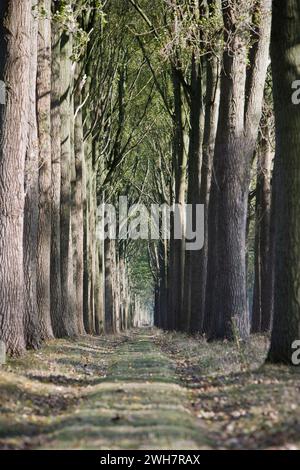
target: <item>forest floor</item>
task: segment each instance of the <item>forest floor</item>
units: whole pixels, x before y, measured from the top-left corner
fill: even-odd
[[[82,337],[77,340],[51,340],[41,351],[27,353],[23,358],[11,360],[0,368],[0,449],[219,449],[300,449],[300,377],[298,368],[263,366],[267,345],[267,337],[254,336],[248,344],[215,343],[210,345],[203,339],[180,334],[164,333],[158,330],[145,329],[108,337]]]

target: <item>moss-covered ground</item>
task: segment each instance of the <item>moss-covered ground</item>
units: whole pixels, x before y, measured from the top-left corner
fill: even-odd
[[[144,331],[121,336],[96,338],[84,337],[77,341],[52,341],[40,351],[29,353],[20,360],[13,360],[0,370],[0,404],[1,408],[0,429],[0,448],[15,449],[182,449],[196,449],[206,445],[199,420],[192,411],[189,391],[182,383],[176,371],[176,362],[163,352],[156,342],[158,332]]]
[[[0,449],[139,449],[280,448],[289,449],[300,448],[300,377],[298,368],[263,366],[268,340],[262,336],[253,337],[248,344],[224,343],[209,344],[202,338],[192,338],[186,335],[165,333],[157,330],[145,329],[115,336],[99,337],[82,337],[76,340],[57,340],[49,342],[40,351],[28,353],[20,359],[9,360],[0,370]]]

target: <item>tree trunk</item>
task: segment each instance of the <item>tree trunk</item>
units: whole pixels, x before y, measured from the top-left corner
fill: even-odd
[[[96,252],[97,256],[96,263],[96,278],[95,301],[95,331],[98,336],[104,332],[103,303],[103,283],[102,260],[102,247],[100,241],[96,240]]]
[[[75,78],[73,72],[75,69],[75,64],[71,63],[72,76],[71,83],[71,97],[70,104],[71,108],[70,115],[70,133],[71,155],[71,217],[69,243],[69,260],[68,279],[69,317],[69,321],[72,326],[74,335],[77,336],[79,333],[79,320],[77,306],[76,279],[77,271],[77,255],[76,251],[77,243],[76,236],[78,220],[78,214],[76,204],[76,199],[78,195],[75,155],[75,126],[74,103],[74,90]],[[73,49],[73,36],[72,38],[72,51]]]
[[[115,320],[114,316],[113,293],[113,283],[112,279],[113,273],[113,259],[112,245],[114,241],[107,238],[104,243],[105,268],[105,282],[104,286],[105,292],[105,333],[111,334],[115,332]]]
[[[292,0],[282,2],[275,0],[273,4],[273,25],[271,54],[272,58],[274,104],[275,112],[276,144],[275,161],[274,165],[275,209],[276,232],[274,321],[268,361],[276,363],[292,363],[293,342],[300,339],[300,282],[299,278],[300,248],[299,240],[300,236],[300,180],[299,176],[300,166],[299,154],[300,150],[300,107],[292,103],[292,86],[294,81],[299,79],[298,72],[300,65],[300,45],[299,26],[300,6],[298,1]]]
[[[246,62],[246,51],[238,36],[232,39],[231,51],[225,50],[223,58],[223,68],[221,76],[221,92],[220,111],[214,158],[214,175],[212,183],[212,198],[209,210],[209,268],[211,272],[208,278],[212,284],[208,283],[207,288],[207,313],[211,318],[211,329],[209,333],[210,338],[232,338],[232,320],[237,316],[244,316],[246,312],[245,236],[247,207],[246,202],[248,192],[244,161],[239,160],[244,151],[242,140],[243,132],[244,99]],[[226,16],[230,14],[225,11],[224,15],[225,28],[228,21],[231,28],[230,21]],[[216,296],[220,297],[222,304],[217,301]]]
[[[83,315],[84,325],[85,331],[89,334],[93,333],[92,317],[91,319],[89,304],[89,287],[90,283],[89,260],[89,202],[88,204],[89,192],[88,185],[89,175],[88,171],[89,167],[88,163],[85,158],[83,161],[83,219],[83,248],[84,260],[83,283]],[[85,155],[89,154],[87,151],[88,147],[85,143]]]
[[[173,86],[175,109],[174,134],[173,153],[173,162],[175,177],[175,198],[174,203],[178,204],[180,209],[181,225],[182,234],[184,234],[184,210],[186,186],[187,154],[185,149],[184,126],[184,114],[182,98],[182,93],[180,81],[177,70],[173,67]],[[184,239],[175,239],[173,231],[174,229],[174,221],[171,221],[170,258],[168,308],[168,314],[167,325],[168,329],[177,329],[179,325],[179,321],[181,313],[183,297],[184,277],[185,247],[185,243]]]
[[[46,12],[45,16],[39,18],[38,55],[37,86],[37,114],[39,146],[39,209],[38,232],[37,259],[37,294],[39,321],[43,339],[48,339],[53,337],[53,332],[51,323],[50,304],[50,264],[51,242],[51,122],[50,118],[51,106],[51,24],[50,20],[51,8],[51,0],[39,0],[38,7]]]
[[[37,293],[37,243],[38,221],[38,201],[39,147],[37,131],[36,96],[37,54],[38,26],[38,22],[34,15],[32,15],[31,34],[31,56],[30,79],[30,98],[28,144],[26,156],[25,175],[25,197],[24,220],[24,236],[23,240],[24,256],[24,260],[23,264],[24,268],[25,294],[25,310],[24,323],[26,347],[36,349],[41,345],[41,334],[38,316]],[[33,0],[32,6],[35,10],[37,5],[37,0]]]
[[[270,231],[271,209],[271,178],[272,154],[270,138],[269,127],[267,126],[262,129],[264,134],[261,139],[258,151],[256,197],[256,222],[255,245],[255,269],[254,298],[252,316],[252,327],[251,329],[253,333],[270,330],[271,319],[268,301],[269,295],[268,291],[269,287],[269,268],[270,246]]]
[[[9,354],[19,355],[25,347],[23,320],[25,310],[24,299],[23,244],[24,205],[24,176],[28,129],[29,96],[30,82],[31,12],[32,5],[31,0],[5,0],[0,6],[0,79],[6,86],[6,104],[0,104],[0,249],[0,338],[6,345],[6,349]]]
[[[70,271],[73,262],[72,255],[72,241],[70,240],[71,234],[71,207],[72,203],[71,196],[71,166],[72,162],[71,135],[71,115],[72,111],[71,104],[72,78],[72,63],[71,59],[72,51],[72,44],[71,33],[64,31],[61,40],[61,58],[60,62],[61,80],[61,279],[62,301],[62,318],[66,335],[72,337],[77,333],[76,315],[72,308],[73,299],[71,298],[72,294],[70,290]]]
[[[95,291],[96,287],[95,284],[96,264],[95,241],[95,212],[96,208],[95,206],[96,202],[95,187],[95,175],[93,171],[93,163],[91,160],[89,163],[89,204],[88,208],[89,228],[89,246],[88,257],[89,279],[89,313],[91,321],[92,332],[95,333]]]
[[[159,275],[158,298],[158,302],[159,300],[157,315],[158,313],[158,322],[157,326],[161,327],[165,326],[165,320],[167,317],[167,312],[168,306],[167,302],[168,288],[167,265],[168,257],[168,249],[167,240],[159,240]]]
[[[192,63],[191,92],[190,131],[188,161],[188,184],[187,203],[192,205],[192,220],[188,222],[194,227],[196,226],[196,205],[200,203],[200,188],[202,155],[202,143],[203,117],[202,76],[202,65],[193,54]],[[199,287],[201,250],[195,250],[191,251],[186,251],[185,258],[185,280],[183,306],[180,317],[180,330],[187,331],[190,329],[191,332],[199,331],[199,322],[200,316],[199,312],[200,302],[200,291]]]
[[[199,290],[199,315],[196,321],[195,330],[202,333],[208,330],[208,319],[205,313],[205,298],[207,279],[208,243],[208,213],[210,198],[210,194],[213,160],[217,128],[219,109],[220,96],[219,75],[219,59],[212,55],[207,57],[207,78],[206,93],[205,116],[204,134],[203,141],[203,159],[201,171],[200,204],[204,204],[205,208],[204,217],[204,245],[201,252],[200,263]]]
[[[214,176],[212,186],[212,199],[209,210],[209,282],[206,289],[207,299],[206,304],[207,314],[211,318],[209,336],[213,338],[222,338],[233,339],[237,331],[242,336],[248,336],[248,308],[246,282],[246,228],[251,162],[255,146],[262,105],[264,86],[268,60],[271,0],[261,0],[261,20],[255,53],[248,76],[246,95],[246,65],[247,51],[245,39],[248,35],[236,33],[235,26],[236,9],[239,8],[239,14],[249,15],[249,4],[245,0],[238,5],[231,4],[223,7],[223,13],[225,28],[225,42],[227,46],[223,58],[223,67],[221,79],[221,93],[220,110],[214,159]]]
[[[61,264],[60,229],[61,229],[60,222],[61,186],[61,149],[60,136],[61,130],[60,107],[61,89],[60,66],[60,48],[61,34],[58,23],[52,22],[52,69],[51,92],[51,145],[52,167],[52,194],[51,217],[51,254],[50,277],[51,298],[50,299],[52,324],[55,337],[60,338],[64,337],[66,334],[63,321],[61,279]]]
[[[75,188],[75,195],[73,217],[73,229],[74,251],[74,270],[75,268],[74,275],[76,298],[76,311],[79,333],[84,334],[83,313],[83,269],[84,265],[83,254],[83,182],[83,164],[84,154],[83,131],[83,127],[82,112],[80,108],[81,104],[81,87],[79,82],[75,90],[74,103],[76,115],[75,120],[75,132],[74,136],[75,162],[76,177]]]

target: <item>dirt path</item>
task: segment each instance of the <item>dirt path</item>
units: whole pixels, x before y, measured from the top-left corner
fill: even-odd
[[[83,338],[80,342],[58,341],[53,342],[40,352],[30,354],[30,367],[22,370],[27,358],[13,362],[6,366],[6,380],[4,370],[0,370],[0,382],[2,411],[0,425],[0,447],[13,448],[80,449],[196,449],[208,447],[198,420],[191,410],[191,399],[189,390],[182,384],[176,372],[176,365],[173,359],[163,353],[156,340],[157,333],[149,330],[144,330],[116,338]],[[11,399],[18,403],[12,412],[8,411],[14,405],[8,406]],[[17,396],[13,399],[11,391],[15,394],[18,390]]]

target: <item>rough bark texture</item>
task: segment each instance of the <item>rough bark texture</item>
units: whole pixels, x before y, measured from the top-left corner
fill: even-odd
[[[105,332],[110,334],[115,332],[115,320],[113,300],[113,279],[112,281],[113,273],[113,258],[114,254],[113,249],[113,245],[114,241],[106,239],[104,243],[105,270]]]
[[[64,337],[66,334],[62,318],[62,303],[61,280],[60,258],[61,254],[60,243],[60,205],[61,183],[61,149],[60,134],[61,130],[60,109],[60,95],[61,91],[60,72],[60,42],[61,34],[58,23],[52,22],[52,55],[51,59],[52,67],[51,92],[51,145],[52,167],[52,195],[51,218],[51,254],[50,277],[51,297],[50,301],[51,307],[51,317],[54,335],[59,338]]]
[[[96,252],[97,256],[96,263],[96,278],[95,301],[95,328],[96,334],[101,335],[104,331],[104,323],[103,292],[103,280],[102,263],[103,265],[102,258],[102,245],[100,241],[96,240]]]
[[[76,312],[78,324],[78,330],[80,334],[84,334],[83,313],[83,269],[84,265],[83,250],[83,167],[84,152],[83,133],[83,127],[82,112],[80,108],[81,104],[81,88],[79,82],[75,91],[74,104],[75,114],[76,112],[75,121],[74,143],[75,159],[75,169],[76,173],[74,201],[73,222],[74,258],[74,275],[76,302]]]
[[[193,54],[192,61],[191,88],[190,132],[189,141],[188,164],[188,182],[187,203],[192,205],[192,217],[193,227],[196,227],[196,213],[195,209],[197,204],[200,204],[200,190],[201,172],[202,156],[203,122],[204,115],[202,89],[202,65]],[[180,330],[190,330],[194,332],[199,330],[199,323],[200,291],[199,286],[201,250],[194,250],[192,251],[186,251],[185,260],[184,292],[183,307],[181,310],[179,326]]]
[[[84,220],[83,225],[83,240],[84,260],[83,283],[83,315],[84,325],[85,331],[89,334],[93,333],[92,319],[90,314],[89,303],[89,261],[88,257],[89,249],[89,229],[88,206],[88,185],[87,181],[89,177],[88,172],[88,165],[84,158],[83,165],[83,216]],[[85,149],[89,148],[88,147],[87,143],[85,143]]]
[[[230,50],[226,50],[223,57],[223,69],[221,77],[221,92],[220,111],[214,160],[214,176],[212,182],[212,198],[210,206],[209,228],[209,269],[211,273],[209,280],[213,282],[207,286],[207,300],[206,304],[207,314],[212,317],[210,337],[232,337],[232,317],[246,314],[245,242],[246,216],[245,200],[248,188],[244,178],[245,162],[239,160],[243,153],[244,107],[244,98],[246,63],[245,47],[240,37],[236,34],[231,41]],[[224,14],[225,27],[232,28],[229,11],[225,9]],[[216,296],[221,298],[222,306],[218,304]],[[211,232],[216,234],[212,237]]]
[[[24,291],[25,307],[24,324],[26,347],[35,349],[39,347],[41,343],[41,335],[38,315],[37,294],[37,243],[38,221],[38,201],[39,189],[38,185],[39,161],[39,145],[37,131],[36,96],[37,56],[38,24],[35,12],[32,16],[31,29],[31,55],[30,78],[30,93],[29,116],[28,143],[26,155],[25,172],[25,196],[24,219],[24,236],[23,240],[24,258]],[[32,5],[36,13],[37,0],[33,0]]]
[[[158,310],[157,314],[158,314],[157,324],[161,327],[165,326],[164,325],[164,321],[167,316],[168,302],[167,304],[168,298],[168,265],[167,267],[168,259],[168,245],[167,240],[160,240],[159,245],[159,275],[158,298],[158,305],[157,303]]]
[[[267,126],[263,131],[264,135],[261,136],[257,156],[257,173],[256,196],[256,222],[255,245],[255,272],[254,295],[251,329],[253,333],[270,330],[271,322],[271,318],[268,299],[269,299],[269,275],[270,239],[271,203],[271,173],[273,153],[272,153],[269,129]]]
[[[0,339],[5,342],[8,353],[18,355],[25,349],[24,332],[24,308],[23,241],[24,207],[24,172],[28,130],[29,92],[31,24],[31,0],[6,0],[0,3],[0,78],[6,85],[6,104],[0,104],[0,267]]]
[[[284,2],[276,0],[273,3],[273,21],[272,44],[271,50],[274,87],[275,124],[276,128],[276,150],[274,167],[275,203],[276,240],[275,273],[274,323],[268,360],[272,362],[292,363],[292,343],[300,338],[300,284],[299,275],[300,253],[300,180],[299,176],[300,168],[300,110],[299,105],[292,104],[292,81],[299,79],[298,73],[300,65],[300,2],[296,0],[288,0]]]
[[[205,298],[207,279],[208,243],[208,212],[210,197],[213,159],[214,153],[218,119],[220,98],[219,73],[219,59],[213,55],[208,57],[207,62],[207,81],[206,92],[205,115],[204,135],[203,140],[203,158],[201,172],[200,204],[204,204],[205,208],[204,219],[204,245],[201,251],[200,262],[199,291],[199,312],[195,320],[190,321],[195,323],[195,330],[201,333],[208,330],[208,325],[206,325],[207,319],[205,315]]]
[[[88,302],[89,314],[91,326],[91,330],[94,334],[95,328],[95,271],[96,267],[95,264],[96,260],[95,245],[95,205],[96,201],[95,192],[95,176],[93,173],[93,162],[90,157],[89,166],[89,175],[88,198],[88,218],[89,222],[88,245],[88,272],[89,274],[88,278],[89,282],[88,287]]]
[[[246,283],[246,228],[251,161],[255,146],[261,113],[269,45],[271,0],[261,0],[261,20],[256,50],[247,79],[247,95],[246,92],[246,31],[235,29],[235,18],[242,14],[249,15],[249,4],[245,0],[238,5],[223,5],[223,15],[225,27],[225,39],[227,46],[223,58],[223,68],[221,78],[221,93],[220,110],[214,159],[214,174],[212,186],[212,200],[210,205],[209,228],[209,269],[207,289],[206,313],[210,318],[210,328],[208,333],[211,338],[224,338],[233,339],[237,331],[243,336],[248,335],[248,309]]]
[[[72,46],[72,42],[70,33],[64,30],[61,40],[61,56],[60,60],[61,82],[61,238],[60,242],[61,252],[61,279],[62,301],[62,319],[66,336],[74,336],[76,333],[76,313],[71,309],[72,302],[70,288],[70,269],[73,263],[72,254],[70,248],[72,246],[70,242],[71,228],[71,207],[72,203],[71,196],[71,168],[72,160],[71,151],[71,112],[72,62],[71,64]]]
[[[69,316],[69,322],[72,326],[74,335],[79,335],[79,321],[77,307],[76,279],[77,269],[76,246],[77,244],[75,228],[77,221],[76,192],[77,181],[75,159],[75,126],[74,103],[74,95],[75,77],[73,73],[73,69],[75,72],[75,64],[71,61],[71,68],[72,72],[71,77],[71,97],[70,104],[71,108],[70,115],[70,133],[71,155],[71,219],[70,224],[69,247],[69,257],[68,280],[68,290],[69,304],[68,308]],[[72,38],[72,51],[73,49],[73,36]]]
[[[47,339],[53,337],[53,332],[51,323],[50,304],[50,264],[51,242],[51,121],[50,117],[51,107],[51,24],[50,20],[51,4],[51,0],[39,0],[38,7],[46,12],[45,16],[39,18],[38,51],[37,92],[37,113],[39,148],[39,209],[38,232],[37,259],[37,296],[39,321],[43,339]]]
[[[173,163],[175,178],[175,199],[173,202],[177,204],[181,207],[181,220],[182,234],[184,234],[184,215],[183,210],[185,201],[187,162],[187,153],[185,147],[184,129],[183,116],[184,112],[182,98],[182,91],[178,71],[173,66],[173,88],[175,109],[174,126]],[[174,235],[173,231],[174,227],[173,221],[171,221],[170,259],[168,302],[168,314],[167,325],[168,329],[177,329],[179,326],[183,299],[184,277],[185,249],[185,243],[184,239],[174,239]]]

